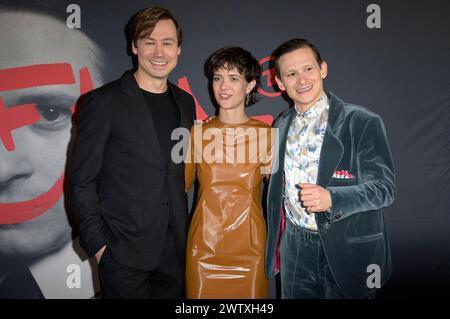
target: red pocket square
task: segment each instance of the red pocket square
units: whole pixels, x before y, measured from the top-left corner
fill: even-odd
[[[347,171],[349,170],[338,170],[340,171],[335,171],[332,177],[332,178],[341,179],[353,179],[356,177],[354,176]]]

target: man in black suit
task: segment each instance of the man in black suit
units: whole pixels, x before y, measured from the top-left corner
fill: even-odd
[[[175,67],[181,50],[182,32],[176,20],[168,10],[155,7],[142,10],[133,17],[129,26],[132,49],[137,58],[138,66],[135,72],[128,72],[120,79],[95,90],[86,96],[77,115],[77,137],[74,147],[74,155],[71,167],[70,182],[74,212],[80,225],[80,243],[89,256],[95,256],[99,264],[99,274],[103,298],[182,298],[184,282],[185,243],[188,218],[186,196],[184,192],[184,167],[182,163],[176,164],[171,159],[171,148],[176,143],[171,137],[173,130],[180,127],[189,129],[193,124],[195,116],[195,105],[192,97],[168,81],[169,74]]]

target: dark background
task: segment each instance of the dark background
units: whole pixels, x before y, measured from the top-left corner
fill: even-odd
[[[181,55],[178,66],[171,76],[172,82],[177,83],[180,78],[187,77],[192,93],[209,116],[216,113],[208,93],[207,79],[203,74],[203,64],[210,53],[225,45],[241,46],[250,51],[258,60],[269,56],[275,47],[286,40],[296,37],[306,38],[318,47],[324,60],[328,62],[329,70],[324,89],[332,91],[345,101],[364,106],[380,114],[384,121],[395,163],[397,182],[397,196],[393,205],[385,210],[394,266],[393,278],[378,296],[385,298],[420,297],[429,296],[450,296],[450,34],[450,1],[392,1],[324,0],[308,1],[268,0],[184,1],[180,0],[152,1],[130,0],[126,1],[78,0],[81,10],[81,30],[89,35],[105,52],[108,60],[105,77],[108,82],[119,77],[133,65],[127,53],[124,27],[132,14],[146,7],[160,5],[170,9],[183,28],[184,36]],[[251,116],[269,114],[275,117],[289,105],[282,98],[260,95],[261,101],[247,110]],[[75,1],[23,1],[1,0],[2,3],[26,4],[47,10],[51,3],[50,12],[65,19],[67,6]],[[369,29],[366,24],[367,6],[376,2],[381,8],[381,29]],[[263,89],[273,93],[275,88],[267,85],[267,78],[263,78]]]

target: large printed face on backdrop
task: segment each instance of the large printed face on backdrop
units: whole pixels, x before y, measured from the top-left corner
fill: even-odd
[[[63,23],[49,16],[27,12],[5,12],[0,14],[1,45],[0,56],[0,256],[20,256],[31,258],[45,254],[62,246],[71,239],[71,230],[64,207],[63,190],[63,181],[67,154],[72,125],[71,120],[73,108],[80,94],[93,88],[93,80],[90,75],[100,74],[96,66],[100,53],[95,44],[79,31],[67,28]],[[102,82],[95,78],[96,83]]]

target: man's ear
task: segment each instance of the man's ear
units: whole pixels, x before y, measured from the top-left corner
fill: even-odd
[[[135,44],[133,39],[131,43],[133,55],[134,53],[136,56],[137,52],[137,46],[136,48]]]
[[[321,65],[320,74],[321,72],[321,78],[324,79],[325,79],[328,73],[328,66],[326,62],[324,60]]]
[[[181,46],[178,46],[177,56],[178,55],[179,56],[181,52]]]
[[[286,90],[284,85],[280,78],[277,76],[275,76],[275,79],[278,86],[282,91],[285,91]]]

